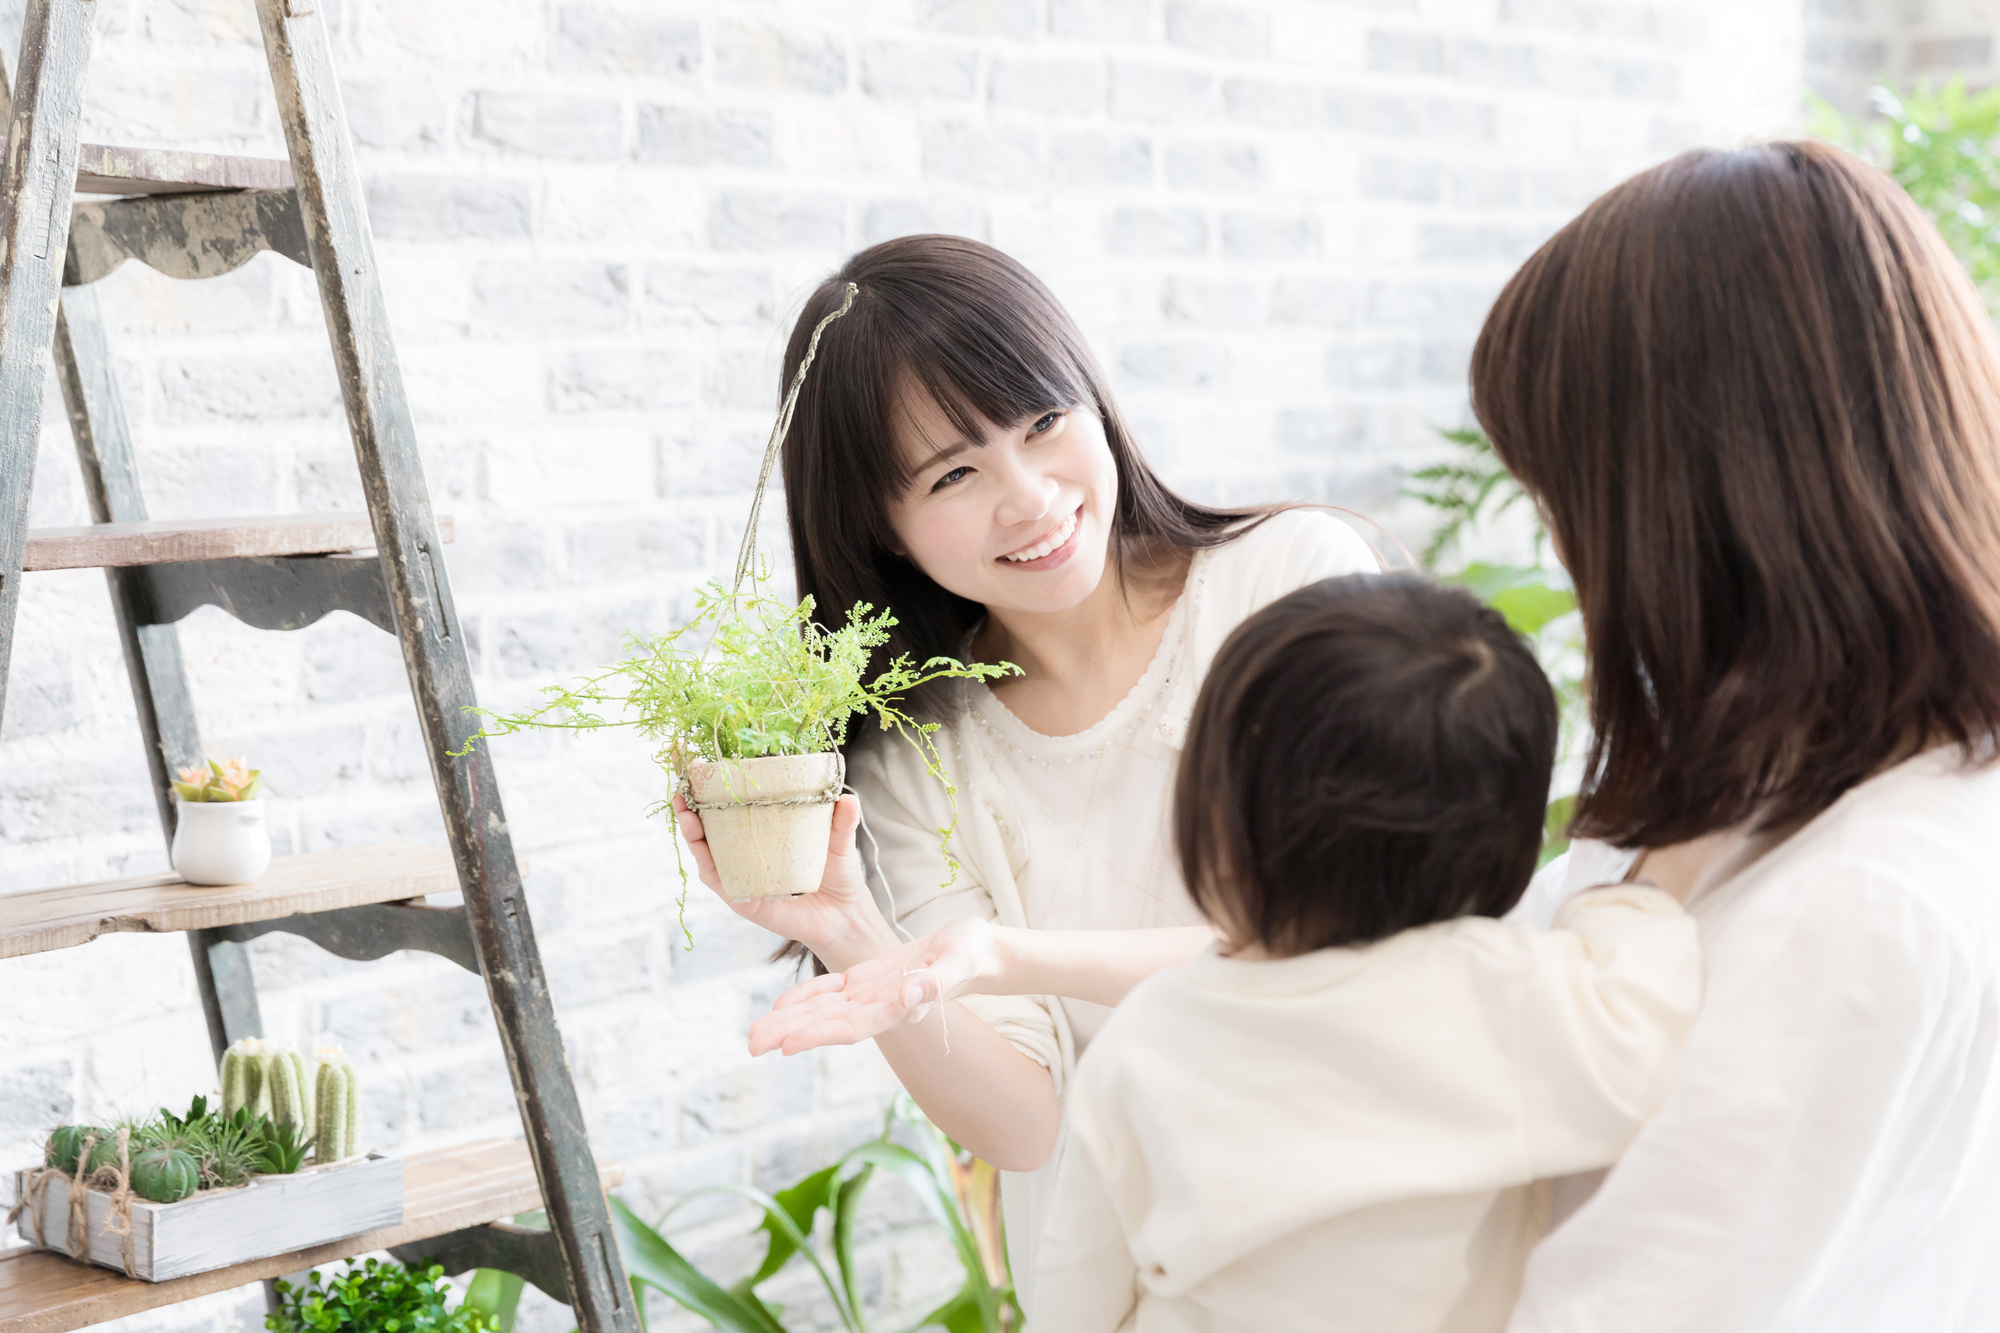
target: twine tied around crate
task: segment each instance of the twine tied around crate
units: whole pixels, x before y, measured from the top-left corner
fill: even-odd
[[[847,314],[852,308],[859,291],[857,283],[849,282],[845,286],[842,303],[816,325],[804,355],[788,389],[764,453],[746,529],[740,545],[731,588],[732,593],[739,590],[753,563],[762,506],[768,483],[793,418],[797,400],[807,373],[815,359],[822,334],[833,321]]]
[[[118,1130],[119,1159],[116,1166],[107,1166],[92,1174],[87,1165],[98,1137],[87,1134],[78,1152],[74,1176],[57,1166],[46,1166],[27,1173],[21,1196],[7,1214],[6,1221],[12,1225],[25,1214],[32,1222],[35,1245],[51,1249],[42,1227],[43,1206],[49,1186],[58,1178],[70,1182],[63,1252],[73,1258],[88,1259],[89,1182],[92,1178],[112,1186],[110,1208],[104,1229],[121,1238],[121,1256],[126,1276],[137,1279],[131,1212],[133,1196],[130,1187],[129,1126]]]
[[[834,775],[826,786],[806,795],[782,798],[731,800],[715,802],[698,802],[694,796],[691,778],[684,774],[680,781],[678,791],[688,810],[698,813],[706,810],[755,806],[799,806],[829,804],[838,800],[845,787],[845,756],[837,750],[832,752],[836,762]]]

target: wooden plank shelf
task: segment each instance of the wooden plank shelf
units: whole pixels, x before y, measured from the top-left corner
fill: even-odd
[[[111,523],[29,530],[23,567],[26,571],[161,564],[236,558],[338,554],[374,548],[375,536],[366,513],[320,513],[251,518],[222,518]],[[451,542],[454,528],[450,515],[437,516],[441,541]]]
[[[77,193],[121,195],[200,192],[239,189],[292,189],[295,183],[289,160],[88,144],[79,145]]]
[[[130,1280],[115,1270],[77,1262],[55,1252],[23,1247],[0,1251],[0,1333],[58,1333],[400,1245],[499,1220],[542,1206],[538,1182],[524,1142],[490,1141],[413,1156],[406,1161],[404,1221],[400,1225],[302,1250],[160,1283]],[[599,1162],[600,1182],[608,1189],[623,1179],[619,1167]]]
[[[173,872],[0,896],[0,959],[82,945],[106,933],[186,931],[277,919],[293,915],[410,899],[459,890],[460,884],[448,849],[410,844],[387,844],[274,858],[265,876],[248,886],[192,887]]]

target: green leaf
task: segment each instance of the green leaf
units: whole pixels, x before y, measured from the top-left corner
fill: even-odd
[[[525,1283],[521,1276],[495,1269],[480,1269],[474,1273],[468,1285],[463,1305],[475,1309],[491,1320],[496,1333],[511,1333]]]
[[[810,1175],[796,1185],[772,1196],[799,1233],[810,1233],[817,1209],[831,1207],[838,1164]],[[746,1285],[753,1287],[776,1273],[797,1251],[798,1247],[789,1234],[781,1230],[768,1210],[759,1228],[770,1237],[765,1259]]]
[[[609,1202],[622,1256],[636,1296],[643,1304],[642,1285],[659,1291],[706,1320],[723,1333],[785,1333],[784,1329],[758,1305],[747,1302],[700,1273],[655,1230],[639,1219],[622,1201],[613,1197]]]
[[[199,787],[175,778],[172,782],[175,792],[185,801],[199,803],[207,801],[206,786]]]
[[[1517,632],[1531,636],[1556,619],[1576,609],[1576,597],[1570,588],[1554,585],[1552,572],[1539,568],[1476,563],[1442,581],[1467,589],[1500,612]]]

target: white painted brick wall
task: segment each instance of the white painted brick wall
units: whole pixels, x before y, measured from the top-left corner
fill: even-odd
[[[1686,144],[1736,142],[1794,120],[1804,41],[1796,0],[1381,0],[577,0],[339,0],[328,4],[397,336],[436,504],[458,520],[449,565],[484,701],[505,708],[615,652],[622,631],[663,629],[731,555],[770,411],[786,322],[807,288],[855,247],[918,229],[958,230],[1009,249],[1046,277],[1084,324],[1152,455],[1177,486],[1213,499],[1319,498],[1376,510],[1415,543],[1422,517],[1395,497],[1404,469],[1435,454],[1434,429],[1464,422],[1464,361],[1486,304],[1514,264],[1597,191]],[[870,1132],[891,1084],[870,1050],[750,1063],[742,1032],[786,978],[760,961],[772,943],[698,898],[689,953],[672,925],[672,845],[642,813],[664,787],[639,744],[524,737],[495,748],[582,1100],[600,1153],[626,1165],[626,1195],[645,1213],[704,1183],[784,1184]],[[181,285],[131,265],[101,283],[155,517],[355,507],[359,495],[309,274],[267,255],[220,281]],[[207,609],[182,627],[203,731],[215,752],[248,752],[267,772],[281,851],[440,835],[395,645],[346,615],[292,635],[259,634]],[[145,872],[165,863],[99,573],[33,575],[24,594],[0,756],[0,890]],[[181,939],[121,937],[0,966],[0,1168],[29,1162],[48,1124],[177,1102],[213,1077]],[[252,946],[270,1034],[345,1042],[365,1072],[367,1137],[406,1150],[519,1132],[480,985],[428,956],[352,965],[282,936]],[[249,0],[103,0],[87,138],[270,154],[282,146]],[[881,1185],[869,1290],[910,1312],[951,1270],[894,1184]],[[53,389],[33,512],[38,525],[86,519]],[[689,1242],[706,1262],[748,1264],[740,1210],[703,1204]],[[238,1325],[254,1292],[128,1321],[150,1330]],[[544,1301],[529,1326],[568,1327]]]

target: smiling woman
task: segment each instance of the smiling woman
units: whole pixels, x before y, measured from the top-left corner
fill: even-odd
[[[799,587],[832,620],[858,602],[894,607],[899,622],[880,654],[1012,661],[1024,671],[990,687],[926,686],[906,699],[910,713],[937,723],[937,751],[958,789],[960,824],[944,852],[936,832],[951,820],[947,793],[875,736],[849,744],[854,796],[841,801],[820,893],[733,908],[810,949],[833,972],[800,989],[751,1029],[753,1052],[875,1039],[913,1097],[951,1137],[1000,1167],[1015,1275],[1029,1277],[1040,1201],[1052,1183],[1063,1084],[1114,1004],[1145,975],[1189,959],[1213,938],[1189,899],[1165,833],[1186,721],[1209,661],[1235,625],[1268,602],[1321,578],[1379,567],[1367,543],[1329,514],[1295,509],[1210,509],[1173,494],[1144,462],[1075,324],[1035,276],[996,249],[956,237],[920,236],[889,242],[858,254],[806,301],[787,354],[787,383],[817,322],[858,284],[853,311],[827,332],[784,450],[784,478]],[[880,854],[865,868],[854,841],[862,806]],[[681,828],[709,878],[699,819],[683,811]]]

